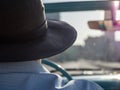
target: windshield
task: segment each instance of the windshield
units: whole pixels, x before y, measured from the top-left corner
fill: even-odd
[[[61,12],[47,13],[47,18],[50,19],[60,20],[65,21],[74,26],[77,31],[78,35],[77,39],[73,46],[72,45],[69,49],[62,53],[53,57],[50,57],[49,59],[54,61],[61,65],[63,67],[69,70],[83,70],[84,72],[84,74],[86,74],[86,70],[89,71],[95,71],[98,73],[96,74],[105,74],[103,73],[112,74],[110,73],[114,74],[119,73],[120,67],[120,31],[112,32],[105,32],[98,30],[90,29],[88,26],[88,21],[95,20],[104,20],[105,18],[109,18],[109,15],[106,16],[106,12],[108,11],[102,10],[83,10],[81,11],[67,11]],[[117,16],[118,20],[120,17],[119,18],[120,14],[119,12]],[[44,0],[45,3],[51,3],[46,1],[48,1],[49,0]],[[87,72],[87,74],[93,74],[93,72]],[[74,1],[72,0],[65,0],[67,1]],[[53,2],[56,2],[56,0],[53,0]],[[101,71],[99,73],[96,71]],[[75,1],[79,1],[81,0],[77,0]],[[85,1],[89,1],[91,0],[87,0]],[[99,0],[95,0],[93,1],[97,1]],[[63,1],[65,1],[64,0],[60,0]],[[79,74],[81,74],[80,71]],[[83,72],[82,73],[83,75]]]

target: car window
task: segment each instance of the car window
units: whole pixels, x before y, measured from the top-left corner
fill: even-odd
[[[61,20],[67,22],[73,26],[74,26],[77,31],[78,35],[77,39],[73,46],[72,45],[69,49],[62,53],[53,57],[48,58],[58,63],[62,66],[67,69],[72,69],[74,70],[75,68],[79,69],[84,70],[84,72],[75,72],[75,74],[111,74],[109,73],[114,74],[119,73],[120,65],[120,33],[119,31],[113,32],[105,32],[98,30],[90,29],[88,25],[88,21],[95,20],[103,20],[105,19],[106,11],[104,10],[89,10],[85,11],[81,10],[83,11],[68,11],[51,13],[47,13],[47,18],[50,19]],[[120,14],[118,9],[117,18],[119,19]],[[43,1],[46,3],[50,3],[50,1],[46,0]],[[92,71],[86,72],[86,71],[86,70],[90,69]],[[53,0],[53,2],[56,2],[56,0]],[[83,1],[81,0],[75,0],[78,1]],[[98,72],[97,70],[99,69],[100,71]],[[70,0],[68,1],[72,1],[74,0]],[[92,72],[95,71],[96,69],[96,72]],[[61,0],[62,3],[63,0]],[[86,0],[89,1],[91,0]],[[94,0],[97,1],[99,0]],[[67,1],[69,0],[65,0]]]

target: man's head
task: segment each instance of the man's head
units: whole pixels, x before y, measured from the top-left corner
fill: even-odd
[[[4,62],[21,61],[25,61],[36,60],[40,58],[44,58],[48,57],[61,53],[73,44],[76,38],[76,32],[74,28],[68,24],[64,22],[60,21],[46,20],[44,6],[41,0],[1,0],[0,3],[0,12],[1,10],[0,19],[0,28],[1,26],[0,33],[0,62]]]

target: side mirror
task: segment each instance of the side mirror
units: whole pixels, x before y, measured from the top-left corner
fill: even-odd
[[[108,20],[101,20],[99,21],[88,21],[88,25],[90,29],[97,29],[103,31],[115,31],[120,30],[120,20],[116,21]]]

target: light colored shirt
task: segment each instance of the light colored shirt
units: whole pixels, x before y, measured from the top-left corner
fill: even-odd
[[[72,80],[68,82],[69,83],[63,85],[62,80],[64,79],[58,75],[49,73],[43,66],[34,61],[29,61],[25,62],[4,63],[0,63],[0,90],[103,90],[100,86],[93,82],[92,82],[85,80]]]

